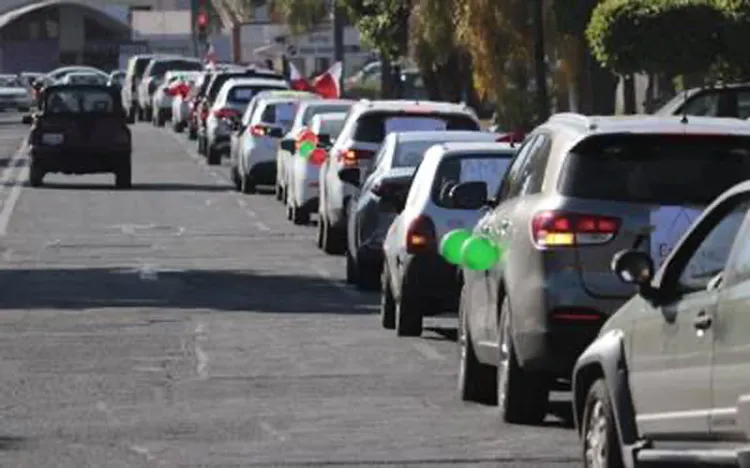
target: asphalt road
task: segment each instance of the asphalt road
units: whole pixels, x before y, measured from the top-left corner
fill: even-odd
[[[343,284],[343,258],[326,256],[314,248],[315,228],[291,226],[278,202],[268,195],[244,196],[230,191],[227,167],[212,168],[201,163],[186,138],[142,123],[134,126],[134,189],[115,192],[112,176],[47,176],[45,188],[28,189],[26,159],[18,149],[27,129],[20,124],[0,123],[0,159],[6,167],[0,181],[0,467],[170,467],[343,466],[581,466],[575,432],[552,415],[543,428],[501,425],[494,408],[459,402],[455,391],[456,369],[455,319],[441,318],[427,323],[434,328],[419,339],[398,339],[378,326],[377,295],[355,292]]]

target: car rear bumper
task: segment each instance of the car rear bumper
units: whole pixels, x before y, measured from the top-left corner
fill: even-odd
[[[262,161],[264,162],[259,162],[253,165],[248,172],[248,177],[258,184],[265,185],[274,185],[276,178],[276,169],[277,169],[275,161]]]
[[[404,270],[402,292],[415,296],[427,305],[423,312],[425,316],[434,313],[455,312],[458,308],[461,286],[459,281],[457,268],[447,262],[436,253],[411,256]]]
[[[112,150],[68,149],[52,150],[31,147],[30,156],[32,165],[46,172],[59,172],[69,174],[82,174],[114,172],[130,159],[130,149]]]
[[[526,370],[541,372],[556,377],[568,379],[577,359],[598,335],[602,323],[584,323],[550,324],[546,330],[515,332],[513,338],[518,355],[523,356],[522,367]]]

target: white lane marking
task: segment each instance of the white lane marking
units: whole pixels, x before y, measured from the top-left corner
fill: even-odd
[[[196,367],[196,371],[200,379],[204,380],[208,378],[208,371],[209,359],[207,354],[203,351],[198,342],[205,339],[205,334],[206,324],[203,322],[198,322],[194,330],[195,339],[194,344],[194,352],[197,360]]]
[[[21,171],[14,184],[8,197],[3,205],[2,211],[0,211],[0,236],[4,236],[6,235],[9,222],[14,209],[20,197],[24,182],[28,179],[29,171],[29,167],[24,167]]]
[[[147,460],[148,461],[153,461],[154,457],[147,448],[139,445],[130,445],[130,450],[137,454],[144,456]]]
[[[414,349],[415,349],[421,354],[428,359],[433,360],[443,360],[447,359],[434,348],[434,347],[423,341],[415,341],[413,344]]]
[[[285,441],[286,437],[277,430],[266,421],[260,421],[259,425],[265,432],[281,441]]]
[[[271,228],[261,221],[257,221],[255,224],[255,225],[258,229],[266,232],[270,232],[271,230]]]
[[[333,286],[340,290],[347,295],[353,297],[359,295],[351,289],[345,284],[341,282],[334,279],[331,273],[325,269],[316,265],[311,266],[315,272],[322,278],[326,280]]]

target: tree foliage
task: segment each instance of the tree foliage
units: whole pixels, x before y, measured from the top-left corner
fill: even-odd
[[[329,14],[328,6],[325,1],[317,0],[273,0],[273,6],[281,15],[286,23],[294,33],[301,33],[311,29],[325,19]]]
[[[660,73],[673,76],[684,73],[704,73],[716,63],[717,58],[726,56],[724,30],[732,19],[727,10],[719,4],[728,0],[606,0],[594,9],[586,34],[594,56],[604,66],[620,74],[629,74],[641,72]]]
[[[338,0],[340,5],[344,8],[349,18],[357,27],[364,42],[379,50],[382,55],[391,60],[395,60],[405,55],[408,50],[408,33],[409,21],[412,5],[411,0]]]

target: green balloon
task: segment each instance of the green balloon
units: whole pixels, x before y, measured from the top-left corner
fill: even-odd
[[[308,158],[312,152],[316,147],[314,143],[307,141],[300,143],[299,151],[300,155],[304,158]]]
[[[471,233],[467,230],[463,229],[455,229],[445,234],[442,238],[439,247],[439,252],[447,262],[458,266],[461,262],[461,253],[464,242],[471,237]]]
[[[502,249],[492,240],[486,237],[480,236],[473,236],[464,242],[461,251],[461,264],[466,268],[471,270],[480,271],[488,270],[500,261],[502,254]]]

